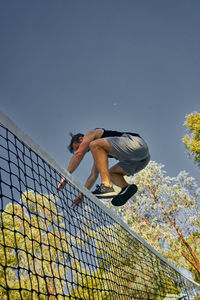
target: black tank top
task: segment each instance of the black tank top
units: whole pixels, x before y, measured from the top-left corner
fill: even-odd
[[[113,137],[117,137],[117,136],[119,137],[123,135],[124,134],[131,134],[129,135],[140,137],[140,135],[136,133],[128,132],[122,132],[110,130],[105,130],[107,129],[101,128],[104,130],[103,134],[101,138]]]

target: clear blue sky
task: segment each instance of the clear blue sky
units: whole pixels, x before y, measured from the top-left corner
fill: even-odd
[[[152,159],[164,165],[168,176],[176,176],[181,170],[185,170],[199,182],[199,170],[192,160],[187,158],[182,140],[187,130],[183,126],[185,115],[195,111],[200,112],[200,1],[169,0],[165,1],[155,0],[61,0],[57,1],[49,0],[10,0],[0,2],[0,92],[1,110],[6,114],[25,132],[29,135],[62,166],[66,167],[70,158],[67,148],[69,141],[69,132],[84,132],[96,127],[138,132],[148,141]],[[92,158],[88,155],[74,175],[82,182],[88,174]]]

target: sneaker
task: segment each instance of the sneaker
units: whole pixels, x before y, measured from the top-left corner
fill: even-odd
[[[101,198],[112,198],[118,194],[114,191],[113,187],[108,187],[103,184],[99,185],[96,185],[96,190],[95,190],[92,192],[96,197]]]
[[[112,200],[113,201],[111,201],[114,206],[119,206],[123,205],[136,193],[138,188],[137,187],[135,184],[131,184],[133,185],[129,185],[123,188],[122,189],[119,194],[115,196]]]

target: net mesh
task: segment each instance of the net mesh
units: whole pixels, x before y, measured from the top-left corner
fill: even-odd
[[[83,206],[75,209],[71,205],[80,191],[78,187],[69,181],[63,190],[56,194],[56,190],[62,176],[50,163],[45,160],[5,127],[0,125],[0,192],[1,196],[0,227],[0,299],[180,299],[181,295],[185,299],[198,299],[197,285],[182,275],[149,249],[139,240],[122,226],[99,205],[85,195]]]

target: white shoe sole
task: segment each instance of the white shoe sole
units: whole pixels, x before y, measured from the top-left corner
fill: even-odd
[[[111,193],[99,194],[93,194],[98,198],[112,198],[116,196],[118,194],[115,192],[109,192]]]

